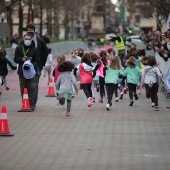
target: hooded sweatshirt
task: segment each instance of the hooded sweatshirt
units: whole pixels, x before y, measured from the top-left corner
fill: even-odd
[[[160,78],[162,81],[162,76],[158,67],[156,66],[145,66],[144,73],[143,71],[142,78],[142,82],[145,82],[143,83],[148,84],[152,81],[154,83],[156,83],[158,78]]]

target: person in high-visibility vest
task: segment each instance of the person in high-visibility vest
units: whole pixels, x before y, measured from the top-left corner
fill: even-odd
[[[126,49],[125,44],[123,38],[123,36],[122,35],[118,35],[118,36],[113,37],[109,37],[111,38],[110,41],[114,41],[115,43],[115,45],[118,51],[118,53],[124,53],[125,54]]]

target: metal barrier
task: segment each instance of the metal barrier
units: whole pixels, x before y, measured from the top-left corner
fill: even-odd
[[[156,60],[161,63],[159,66],[159,67],[162,72],[163,76],[164,84],[162,83],[160,87],[161,91],[163,92],[167,99],[170,99],[170,90],[167,85],[168,74],[170,69],[170,60],[169,58],[167,62],[164,61],[162,57],[160,57],[160,56],[156,51],[155,56]]]

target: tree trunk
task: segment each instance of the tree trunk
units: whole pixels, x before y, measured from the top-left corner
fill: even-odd
[[[12,9],[11,11],[10,7],[8,7],[6,8],[7,12],[7,16],[8,30],[8,42],[9,44],[12,37],[13,32],[12,25],[13,25],[12,22]]]
[[[67,40],[68,39],[69,27],[69,22],[68,13],[66,11],[64,21],[65,35],[65,39]]]
[[[42,36],[42,31],[43,23],[42,18],[43,20],[43,15],[42,6],[40,6],[40,34],[39,34],[41,38]]]
[[[23,26],[23,10],[21,6],[21,0],[19,0],[19,37],[22,38]]]

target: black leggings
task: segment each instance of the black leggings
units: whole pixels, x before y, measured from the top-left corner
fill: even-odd
[[[130,100],[133,100],[133,92],[136,96],[136,89],[137,85],[138,84],[128,83],[129,94]]]
[[[117,84],[112,83],[108,83],[106,84],[108,89],[108,94],[107,92],[108,96],[108,103],[111,104],[112,103],[113,93],[115,92]]]
[[[92,95],[91,84],[81,84],[81,88],[82,88],[87,98],[92,97]]]
[[[145,84],[146,96],[147,98],[151,98],[152,103],[155,103],[155,106],[158,106],[158,95],[157,97],[158,89],[158,84],[156,83],[154,83],[152,87],[149,87],[148,84]]]
[[[105,92],[104,86],[105,84],[104,77],[99,76],[99,80],[100,88],[100,96],[102,99]]]

